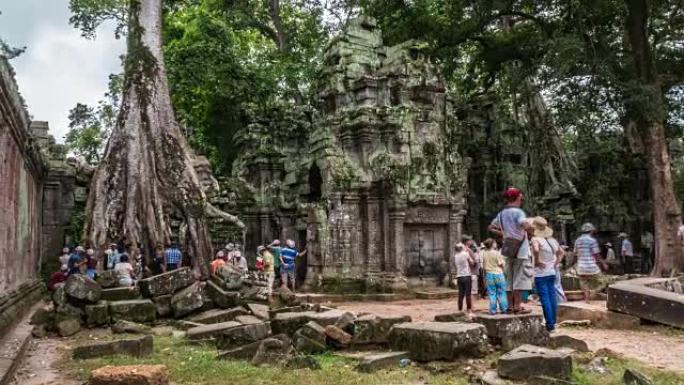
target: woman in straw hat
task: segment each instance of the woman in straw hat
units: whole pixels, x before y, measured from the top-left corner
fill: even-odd
[[[552,236],[554,232],[543,217],[536,217],[532,219],[533,233],[531,241],[535,277],[534,279],[535,285],[542,307],[546,323],[546,329],[550,332],[554,330],[556,322],[557,306],[558,301],[555,284],[557,267],[561,260],[563,253],[559,243]]]

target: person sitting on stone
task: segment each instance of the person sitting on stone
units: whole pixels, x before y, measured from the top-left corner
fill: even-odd
[[[129,262],[129,258],[128,254],[124,253],[120,257],[119,261],[114,268],[114,269],[117,274],[119,286],[133,286],[135,277],[135,272],[133,266]]]
[[[248,266],[246,258],[243,257],[240,250],[233,250],[233,256],[232,260],[228,262],[232,265],[235,270],[243,277],[247,274],[248,270]]]
[[[218,270],[224,266],[226,262],[226,255],[224,251],[223,250],[219,250],[216,254],[215,260],[211,262],[210,267],[210,272],[212,275],[216,274]]]
[[[65,282],[68,276],[67,271],[68,273],[68,268],[66,264],[62,264],[59,271],[53,272],[50,276],[48,280],[47,287],[49,291],[54,291],[61,285]]]
[[[107,269],[109,270],[114,269],[116,265],[119,261],[120,255],[121,255],[118,250],[118,245],[115,243],[110,243],[109,248],[110,251],[107,256]]]
[[[155,254],[149,265],[145,271],[146,276],[153,276],[161,274],[166,272],[166,265],[164,253],[164,249],[162,245],[157,245],[155,248]]]
[[[94,279],[97,272],[97,268],[98,260],[95,256],[95,252],[92,248],[88,248],[86,252],[85,260],[86,270],[86,274],[89,278]]]

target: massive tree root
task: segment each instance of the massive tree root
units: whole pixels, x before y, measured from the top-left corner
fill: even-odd
[[[156,244],[166,244],[175,240],[172,223],[182,223],[187,230],[186,245],[195,265],[205,277],[208,273],[208,261],[212,253],[207,223],[208,218],[217,214],[208,202],[197,174],[192,165],[193,154],[174,117],[165,70],[161,44],[162,14],[161,0],[131,0],[129,13],[128,52],[125,69],[125,80],[122,104],[116,125],[110,137],[103,159],[93,176],[86,208],[85,238],[94,247],[101,248],[111,241],[137,242],[142,245],[142,250],[148,254]],[[236,217],[225,214],[223,217],[240,226],[244,226]]]

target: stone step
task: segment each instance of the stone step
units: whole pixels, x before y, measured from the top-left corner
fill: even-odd
[[[530,345],[523,345],[501,356],[498,361],[497,369],[499,376],[505,378],[513,380],[526,380],[538,377],[549,377],[557,379],[569,379],[572,372],[572,360],[571,355],[566,352]]]
[[[434,300],[443,299],[456,298],[458,294],[458,290],[446,289],[441,290],[414,290],[414,295],[415,293],[416,298],[421,299]]]
[[[360,316],[355,322],[352,343],[354,345],[383,345],[388,343],[388,339],[391,328],[396,324],[406,323],[411,322],[411,317],[398,315],[396,316],[379,316],[370,314],[370,315]]]
[[[148,335],[137,339],[125,339],[110,341],[99,342],[75,347],[72,352],[73,359],[85,359],[116,355],[121,354],[139,357],[150,356],[153,352],[153,337]]]
[[[153,302],[148,299],[143,299],[139,300],[135,300],[115,301],[109,302],[109,314],[113,322],[120,320],[124,320],[143,323],[152,322],[156,320],[156,308]]]
[[[192,284],[195,280],[191,270],[189,267],[185,267],[137,281],[143,296],[148,298],[162,296],[160,295],[172,294]]]
[[[140,294],[139,290],[137,286],[130,286],[126,287],[117,287],[113,288],[103,289],[101,293],[101,300],[109,301],[132,300],[140,298]]]
[[[361,362],[357,365],[356,370],[366,373],[374,372],[378,370],[390,368],[399,368],[401,360],[409,358],[410,354],[408,351],[399,351],[397,352],[392,352],[380,353],[368,355],[362,358]]]
[[[578,321],[589,320],[591,325],[599,328],[616,329],[632,329],[640,326],[640,319],[633,316],[610,311],[605,307],[605,303],[601,302],[592,302],[588,304],[582,301],[580,302],[566,302],[558,304],[558,308],[557,317],[559,322],[566,321]]]
[[[397,324],[392,327],[389,336],[389,343],[392,350],[401,351],[409,351],[411,359],[421,362],[434,361],[438,360],[453,361],[459,357],[482,357],[488,352],[488,345],[485,327],[481,324],[454,322],[415,322]]]
[[[542,345],[546,343],[548,339],[548,333],[545,328],[543,316],[537,313],[523,314],[502,314],[492,315],[488,313],[478,313],[471,321],[481,324],[485,326],[487,335],[491,343],[497,345],[501,345],[502,350],[510,350],[524,344],[537,344]]]

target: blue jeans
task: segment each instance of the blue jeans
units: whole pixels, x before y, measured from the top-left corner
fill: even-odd
[[[555,285],[555,275],[540,277],[535,277],[535,285],[542,307],[546,323],[546,328],[549,332],[555,329],[557,314],[557,297]]]
[[[492,314],[496,314],[497,308],[497,302],[501,313],[506,313],[508,306],[506,292],[506,283],[504,275],[500,273],[493,273],[487,272],[485,276],[485,280],[487,292],[489,299],[489,312]]]

